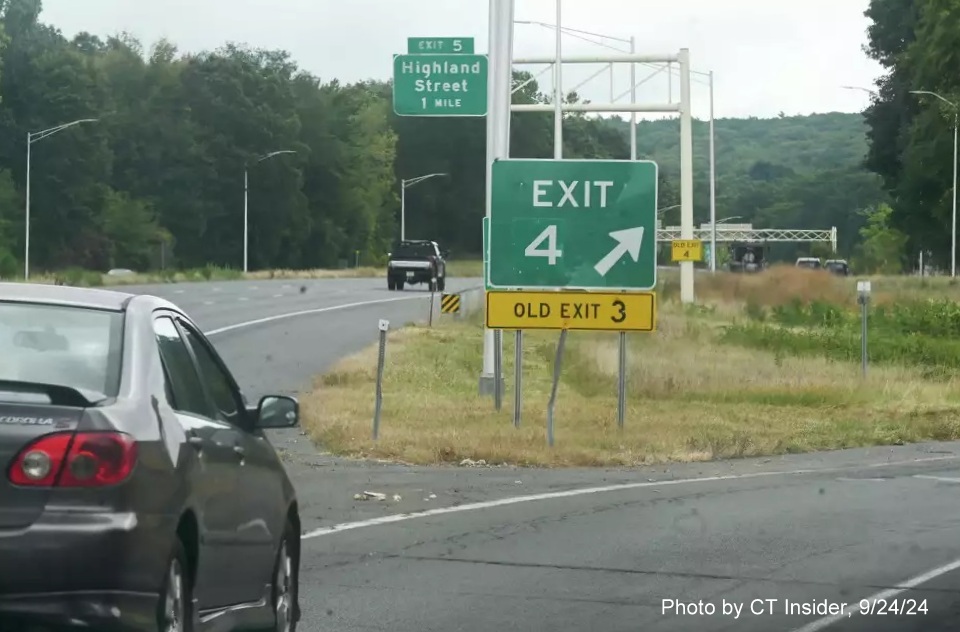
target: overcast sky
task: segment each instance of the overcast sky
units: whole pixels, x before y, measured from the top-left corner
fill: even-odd
[[[690,49],[693,70],[715,72],[715,109],[717,117],[770,116],[834,111],[859,112],[869,102],[867,93],[842,89],[843,85],[870,87],[881,68],[862,53],[868,20],[862,15],[870,0],[807,0],[798,3],[781,0],[563,0],[562,26],[628,39],[634,35],[638,53],[674,53],[683,46]],[[392,54],[406,52],[407,36],[474,36],[477,52],[487,52],[487,0],[44,0],[43,21],[61,29],[69,37],[82,30],[104,35],[127,31],[148,45],[165,36],[186,52],[215,48],[228,41],[288,50],[302,67],[326,80],[352,81],[370,78],[389,79]],[[520,24],[515,26],[515,58],[549,55],[553,52],[553,32],[543,26]],[[516,19],[555,23],[555,0],[516,0]],[[677,100],[679,84],[661,73],[638,89],[638,102],[664,102],[670,89]],[[610,75],[604,72],[579,90],[594,102],[609,101]],[[567,91],[602,67],[565,65],[563,85]],[[562,47],[571,54],[604,54],[605,48],[565,35]],[[694,116],[708,117],[708,91],[705,85],[694,82]],[[630,89],[628,66],[620,66],[613,77],[615,96]],[[540,84],[545,91],[552,86],[547,72]],[[654,70],[638,68],[638,81]],[[528,70],[539,71],[542,67],[524,66]],[[612,46],[629,45],[609,40]]]

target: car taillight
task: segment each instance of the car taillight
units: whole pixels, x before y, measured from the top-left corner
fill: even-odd
[[[8,475],[9,479],[14,485],[37,487],[97,487],[117,484],[126,479],[132,471],[137,459],[137,443],[127,434],[115,432],[65,432],[46,435],[37,439],[22,450],[12,462]]]

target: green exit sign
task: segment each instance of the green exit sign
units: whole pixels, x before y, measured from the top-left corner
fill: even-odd
[[[434,38],[412,37],[408,39],[408,54],[474,54],[474,38],[465,37],[459,38],[444,37]]]
[[[658,168],[653,161],[504,159],[493,162],[491,212],[486,238],[487,284],[489,288],[503,289],[651,290],[656,286],[656,229]]]
[[[486,55],[448,54],[394,55],[394,70],[393,101],[395,114],[402,116],[485,116],[487,108],[487,90],[488,60]]]

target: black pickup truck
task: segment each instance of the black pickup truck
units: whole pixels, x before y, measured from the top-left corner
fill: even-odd
[[[388,290],[403,290],[406,284],[416,284],[423,283],[427,284],[431,291],[445,291],[445,259],[447,252],[440,249],[436,242],[423,240],[415,241],[401,241],[389,255],[387,278]]]

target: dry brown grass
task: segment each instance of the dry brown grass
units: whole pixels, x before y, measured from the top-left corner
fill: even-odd
[[[730,302],[739,304],[748,303],[771,306],[785,305],[796,299],[807,301],[817,300],[839,303],[847,302],[855,298],[855,286],[848,279],[835,276],[826,271],[802,269],[791,266],[773,266],[762,274],[736,274],[698,275],[695,286],[698,299],[708,303]]]
[[[346,359],[317,381],[315,390],[303,398],[305,428],[315,440],[336,453],[420,463],[455,462],[465,458],[530,465],[628,465],[675,460],[688,461],[960,437],[960,401],[956,382],[924,382],[918,369],[876,366],[863,381],[857,366],[811,357],[789,357],[715,343],[715,329],[723,326],[734,310],[683,310],[673,301],[663,301],[657,333],[630,335],[627,415],[624,431],[616,429],[616,335],[570,332],[557,408],[556,445],[550,449],[545,442],[545,413],[557,334],[532,332],[525,334],[523,426],[512,427],[512,389],[505,393],[503,411],[495,413],[490,399],[476,396],[483,333],[478,319],[395,331],[390,333],[384,379],[384,403],[380,440],[371,441],[376,359],[375,347]],[[769,305],[797,297],[841,300],[850,295],[850,281],[794,269],[780,269],[765,275],[722,275],[699,283],[698,296],[712,296],[725,305],[753,300]],[[513,376],[513,336],[504,335],[504,374]]]
[[[899,301],[938,298],[960,300],[960,281],[945,277],[887,276],[862,276],[838,277],[823,270],[811,270],[788,265],[776,265],[761,274],[697,274],[695,288],[697,300],[716,305],[732,304],[739,307],[748,302],[769,307],[787,304],[795,300],[806,302],[817,301],[856,305],[856,284],[858,280],[872,280],[872,302],[878,306]],[[660,272],[661,281],[668,295],[675,295],[679,289],[679,276],[674,270]]]

